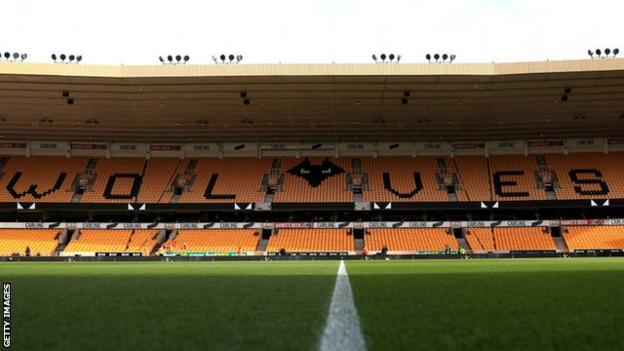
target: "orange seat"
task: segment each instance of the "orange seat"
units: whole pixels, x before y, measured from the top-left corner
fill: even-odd
[[[459,247],[457,242],[453,235],[448,233],[446,228],[375,228],[369,229],[365,237],[365,243],[367,248],[372,251],[380,251],[385,244],[389,251],[418,251],[437,252],[444,251],[447,247],[454,251],[458,251]]]
[[[620,249],[624,249],[624,226],[568,226],[563,228],[563,238],[567,246],[571,250],[599,250]]]
[[[24,255],[27,247],[30,249],[30,256],[51,256],[55,255],[55,249],[59,246],[58,237],[61,231],[57,229],[0,229],[0,256],[9,256],[15,254]]]
[[[289,252],[346,252],[354,250],[354,241],[352,236],[348,235],[348,229],[279,229],[277,233],[271,236],[268,243],[267,252],[279,252],[282,248]]]

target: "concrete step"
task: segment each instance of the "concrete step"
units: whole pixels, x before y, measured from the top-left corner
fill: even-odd
[[[553,240],[558,251],[562,251],[566,252],[570,250],[566,246],[565,242],[562,237],[553,237]]]
[[[456,238],[457,241],[460,248],[464,248],[466,250],[470,250],[470,248],[465,238]]]
[[[365,245],[364,239],[355,239],[354,242],[354,247],[356,252],[361,252]]]
[[[258,243],[257,248],[256,246],[256,251],[265,252],[268,245],[268,239],[261,239]]]

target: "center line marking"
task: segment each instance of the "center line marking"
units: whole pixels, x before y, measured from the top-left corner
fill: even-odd
[[[343,260],[341,260],[338,269],[335,287],[333,293],[325,328],[322,337],[320,347],[320,351],[331,351],[335,350],[348,351],[359,351],[366,350],[364,338],[361,330],[360,323],[355,305],[352,291],[345,265]]]

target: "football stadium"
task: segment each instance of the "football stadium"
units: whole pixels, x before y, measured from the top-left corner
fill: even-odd
[[[31,62],[21,53],[1,52],[0,71],[0,277],[3,283],[3,347],[21,350],[232,350],[459,350],[624,349],[624,62],[617,49],[601,49],[584,59],[497,63],[464,63],[447,54],[427,54],[425,60],[407,61],[394,54],[375,54],[371,63],[244,63],[242,55],[218,54],[211,63],[194,63],[181,54],[160,57],[161,64],[91,64],[74,55],[53,54],[50,62]]]

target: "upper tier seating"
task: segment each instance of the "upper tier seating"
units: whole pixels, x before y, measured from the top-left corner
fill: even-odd
[[[278,191],[275,196],[274,202],[304,203],[307,202],[352,202],[352,192],[347,191],[347,179],[346,174],[351,168],[349,158],[342,158],[338,159],[334,158],[310,157],[301,159],[291,158],[282,158],[282,170],[285,175],[284,180],[283,191]]]
[[[539,160],[546,164],[540,167],[536,156],[513,155],[484,157],[479,156],[435,157],[360,157],[326,158],[322,157],[296,158],[288,157],[280,158],[280,169],[272,170],[274,158],[200,158],[195,160],[174,158],[94,158],[92,163],[86,157],[7,156],[0,172],[0,202],[50,202],[69,203],[73,200],[85,203],[238,203],[263,202],[267,196],[267,176],[275,185],[272,201],[278,203],[324,203],[353,202],[355,197],[351,179],[361,182],[361,200],[368,202],[448,202],[450,197],[439,178],[458,182],[456,201],[505,201],[544,200],[548,198],[541,180],[545,174],[552,178],[556,199],[571,199],[624,198],[624,155],[620,153],[588,153],[564,155],[546,155]],[[88,182],[82,197],[74,197],[75,185]],[[174,195],[174,182],[180,194]],[[95,165],[87,172],[87,164]],[[362,168],[354,169],[356,162]]]
[[[0,201],[5,202],[70,202],[73,196],[72,183],[78,174],[85,170],[88,159],[80,157],[71,158],[59,157],[38,156],[29,158],[21,156],[11,156],[3,170],[4,174],[0,181]]]
[[[287,229],[279,229],[277,234],[272,235],[268,243],[266,252],[279,252],[282,248],[289,252],[346,252],[354,250],[354,243],[353,236],[348,235],[348,229]]]
[[[51,256],[55,255],[55,250],[59,244],[58,239],[61,231],[57,229],[0,229],[0,256],[9,256],[14,254],[25,255],[27,246],[30,250],[30,256]]]
[[[263,202],[265,194],[261,190],[261,183],[264,174],[268,173],[271,167],[272,158],[266,158],[261,159],[253,158],[230,158],[226,159],[208,158],[200,158],[194,172],[197,176],[191,190],[182,194],[179,202],[188,203],[217,202],[233,203],[231,202]]]
[[[389,251],[418,251],[439,252],[449,248],[454,251],[458,251],[459,247],[457,242],[453,235],[448,233],[446,228],[374,228],[368,230],[365,236],[365,244],[369,251],[380,251],[385,244]]]
[[[136,202],[141,203],[150,203],[169,202],[172,194],[170,187],[176,175],[179,165],[187,164],[183,160],[168,158],[156,159],[150,159],[146,164],[145,171],[140,191]]]
[[[624,249],[624,226],[568,226],[563,228],[562,236],[567,246],[570,250],[597,250],[620,249]]]
[[[92,190],[84,193],[81,202],[123,203],[134,202],[141,188],[136,188],[137,185],[141,186],[142,182],[138,177],[142,176],[146,160],[138,158],[117,158],[113,159],[98,159],[94,172],[96,175]]]
[[[498,155],[489,157],[489,163],[493,187],[492,192],[495,201],[535,200],[547,200],[545,190],[537,188],[537,184],[534,173],[538,169],[538,165],[534,156],[504,155]],[[501,185],[497,187],[495,179],[501,179],[499,184],[510,183],[518,183],[514,185]]]
[[[556,172],[560,183],[560,187],[556,189],[557,199],[583,199],[612,198],[624,198],[624,177],[621,176],[624,172],[624,155],[621,153],[578,153],[580,154],[558,155],[546,155],[548,166]],[[574,177],[579,181],[583,184],[573,182]],[[606,187],[602,184],[600,184],[605,181]]]
[[[459,201],[488,201],[492,199],[492,188],[487,169],[487,159],[481,156],[458,156],[453,158],[445,158],[449,171],[457,173],[460,183],[460,189],[457,193],[457,197]]]
[[[362,158],[362,167],[364,172],[368,173],[368,177],[370,186],[370,191],[364,192],[364,201],[386,201],[390,202],[423,201],[431,202],[440,201],[448,201],[448,197],[445,191],[440,190],[435,176],[438,171],[435,157],[421,157],[417,158],[405,157],[387,157],[383,158]]]

